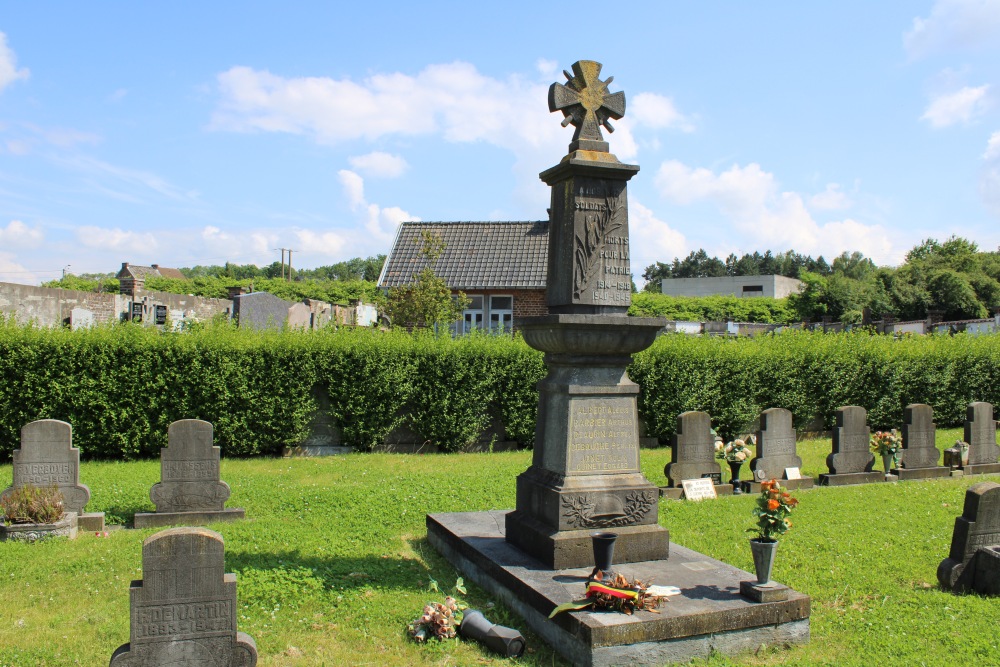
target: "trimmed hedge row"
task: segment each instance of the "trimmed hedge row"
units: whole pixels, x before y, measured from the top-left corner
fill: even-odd
[[[0,459],[8,460],[19,443],[19,428],[34,419],[57,418],[73,424],[75,442],[87,458],[125,459],[157,455],[166,442],[167,426],[176,419],[201,418],[215,424],[216,442],[230,456],[273,455],[307,437],[316,386],[329,392],[332,418],[342,427],[345,441],[367,450],[383,442],[390,432],[403,425],[444,450],[455,451],[471,443],[491,424],[501,423],[509,439],[531,445],[537,410],[536,384],[545,374],[542,356],[517,338],[483,335],[456,339],[365,330],[302,332],[255,332],[218,326],[177,334],[131,325],[118,325],[75,332],[22,327],[0,320]],[[800,428],[820,416],[830,428],[837,407],[852,404],[867,407],[872,428],[900,426],[904,405],[920,401],[933,405],[939,426],[962,424],[967,403],[981,399],[1000,405],[1000,336],[895,338],[857,333],[826,334],[794,331],[759,338],[708,338],[666,335],[635,359],[628,372],[642,388],[638,406],[650,434],[666,442],[683,410],[708,410],[720,434],[728,438],[749,427],[764,408],[790,408]]]

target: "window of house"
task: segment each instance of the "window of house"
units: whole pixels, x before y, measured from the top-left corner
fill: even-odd
[[[490,330],[497,332],[512,331],[513,309],[513,296],[490,296]]]
[[[763,285],[748,285],[742,287],[742,294],[746,296],[763,296]]]
[[[472,295],[468,297],[469,303],[463,314],[463,326],[462,333],[468,333],[472,331],[483,327],[484,313],[483,309],[484,301],[484,297],[480,295]]]

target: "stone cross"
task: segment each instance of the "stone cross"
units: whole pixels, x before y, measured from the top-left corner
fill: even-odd
[[[90,489],[79,482],[79,470],[80,450],[72,446],[72,426],[67,422],[51,419],[33,421],[21,428],[21,447],[13,452],[13,484],[0,495],[4,497],[14,490],[29,484],[36,487],[57,487],[64,499],[63,506],[65,511],[81,514],[90,497]]]
[[[548,102],[550,112],[561,111],[565,117],[561,125],[571,124],[576,128],[570,150],[581,149],[607,152],[609,146],[603,140],[601,125],[610,132],[614,131],[608,119],[621,119],[625,112],[625,97],[623,92],[608,93],[608,85],[612,82],[613,76],[604,81],[599,80],[602,64],[592,61],[582,60],[572,64],[573,76],[564,71],[568,84],[553,83],[549,90]]]
[[[671,463],[666,466],[665,471],[670,486],[679,487],[684,479],[697,479],[709,474],[721,474],[721,468],[715,459],[715,440],[711,430],[711,418],[706,412],[688,411],[679,415],[677,430],[673,437],[673,442]]]
[[[803,464],[796,451],[796,434],[793,425],[793,416],[789,410],[782,408],[772,408],[760,413],[760,430],[756,432],[757,448],[756,455],[749,465],[754,474],[754,480],[784,479],[784,470],[791,467],[800,468]]]
[[[942,586],[948,589],[954,588],[966,566],[980,548],[1000,545],[1000,484],[992,482],[981,482],[967,489],[962,516],[955,520],[952,540],[949,557],[941,562],[938,569],[938,579]]]
[[[130,641],[117,649],[111,657],[110,667],[157,667],[167,665],[203,665],[207,667],[254,667],[258,661],[255,641],[249,635],[237,631],[237,586],[235,574],[225,574],[223,537],[207,528],[182,527],[158,532],[145,540],[142,549],[143,580],[132,582],[130,589]]]
[[[213,445],[213,427],[211,423],[200,420],[189,419],[172,422],[168,429],[168,447],[161,449],[161,482],[151,488],[150,495],[159,513],[166,512],[184,512],[221,511],[230,495],[230,487],[220,479],[220,448]]]
[[[964,427],[964,439],[969,445],[968,465],[971,466],[997,463],[1000,456],[1000,448],[997,444],[997,438],[996,423],[992,404],[985,402],[974,402],[967,407],[967,420]]]
[[[874,456],[870,450],[870,429],[867,424],[867,411],[857,405],[838,408],[836,416],[836,427],[833,432],[833,451],[827,458],[827,465],[831,474],[837,474],[871,472],[874,462]]]
[[[933,409],[927,404],[912,404],[907,406],[904,411],[904,424],[902,428],[902,438],[901,467],[906,469],[937,467],[940,457],[940,453],[936,445],[936,426],[933,420]]]

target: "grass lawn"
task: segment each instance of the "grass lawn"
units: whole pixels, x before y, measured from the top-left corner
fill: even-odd
[[[226,538],[226,570],[238,574],[240,629],[256,638],[262,666],[508,665],[470,642],[417,645],[405,638],[405,626],[427,602],[444,596],[427,591],[432,578],[447,590],[458,575],[426,542],[425,513],[514,507],[514,478],[530,464],[530,452],[445,455],[354,455],[321,459],[223,460],[222,472],[233,491],[229,506],[246,508],[247,521],[212,526]],[[966,487],[992,477],[816,489],[800,492],[794,528],[780,543],[774,578],[812,596],[811,642],[805,646],[727,659],[716,656],[698,665],[999,665],[1000,599],[950,595],[937,589],[935,569],[948,552],[954,519],[960,515]],[[129,639],[129,581],[141,577],[141,543],[156,530],[116,530],[106,539],[83,533],[77,540],[34,544],[0,543],[0,667],[105,665],[114,649]],[[662,501],[659,518],[676,542],[742,568],[753,569],[746,533],[754,497],[738,496],[697,503]],[[80,476],[93,493],[88,509],[107,512],[109,522],[125,523],[137,511],[153,511],[147,490],[159,479],[159,463],[153,461],[133,463],[85,463]],[[471,583],[463,601],[484,610],[491,620],[524,630],[531,649],[519,665],[566,665],[513,615]],[[804,474],[824,473],[829,440],[800,442]],[[650,480],[662,485],[669,449],[642,451],[643,468]],[[950,446],[961,432],[939,431],[939,447]],[[11,466],[0,466],[0,489],[10,484]]]

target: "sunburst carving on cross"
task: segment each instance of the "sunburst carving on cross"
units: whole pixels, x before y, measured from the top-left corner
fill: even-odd
[[[614,77],[610,77],[602,82],[599,78],[602,64],[594,61],[581,60],[572,65],[573,75],[563,70],[567,80],[567,84],[554,83],[550,86],[548,100],[550,112],[561,111],[564,115],[563,126],[571,124],[576,128],[571,149],[576,147],[593,150],[607,150],[600,128],[604,127],[610,132],[615,131],[608,119],[621,119],[625,112],[625,96],[623,92],[609,93],[607,89]]]

